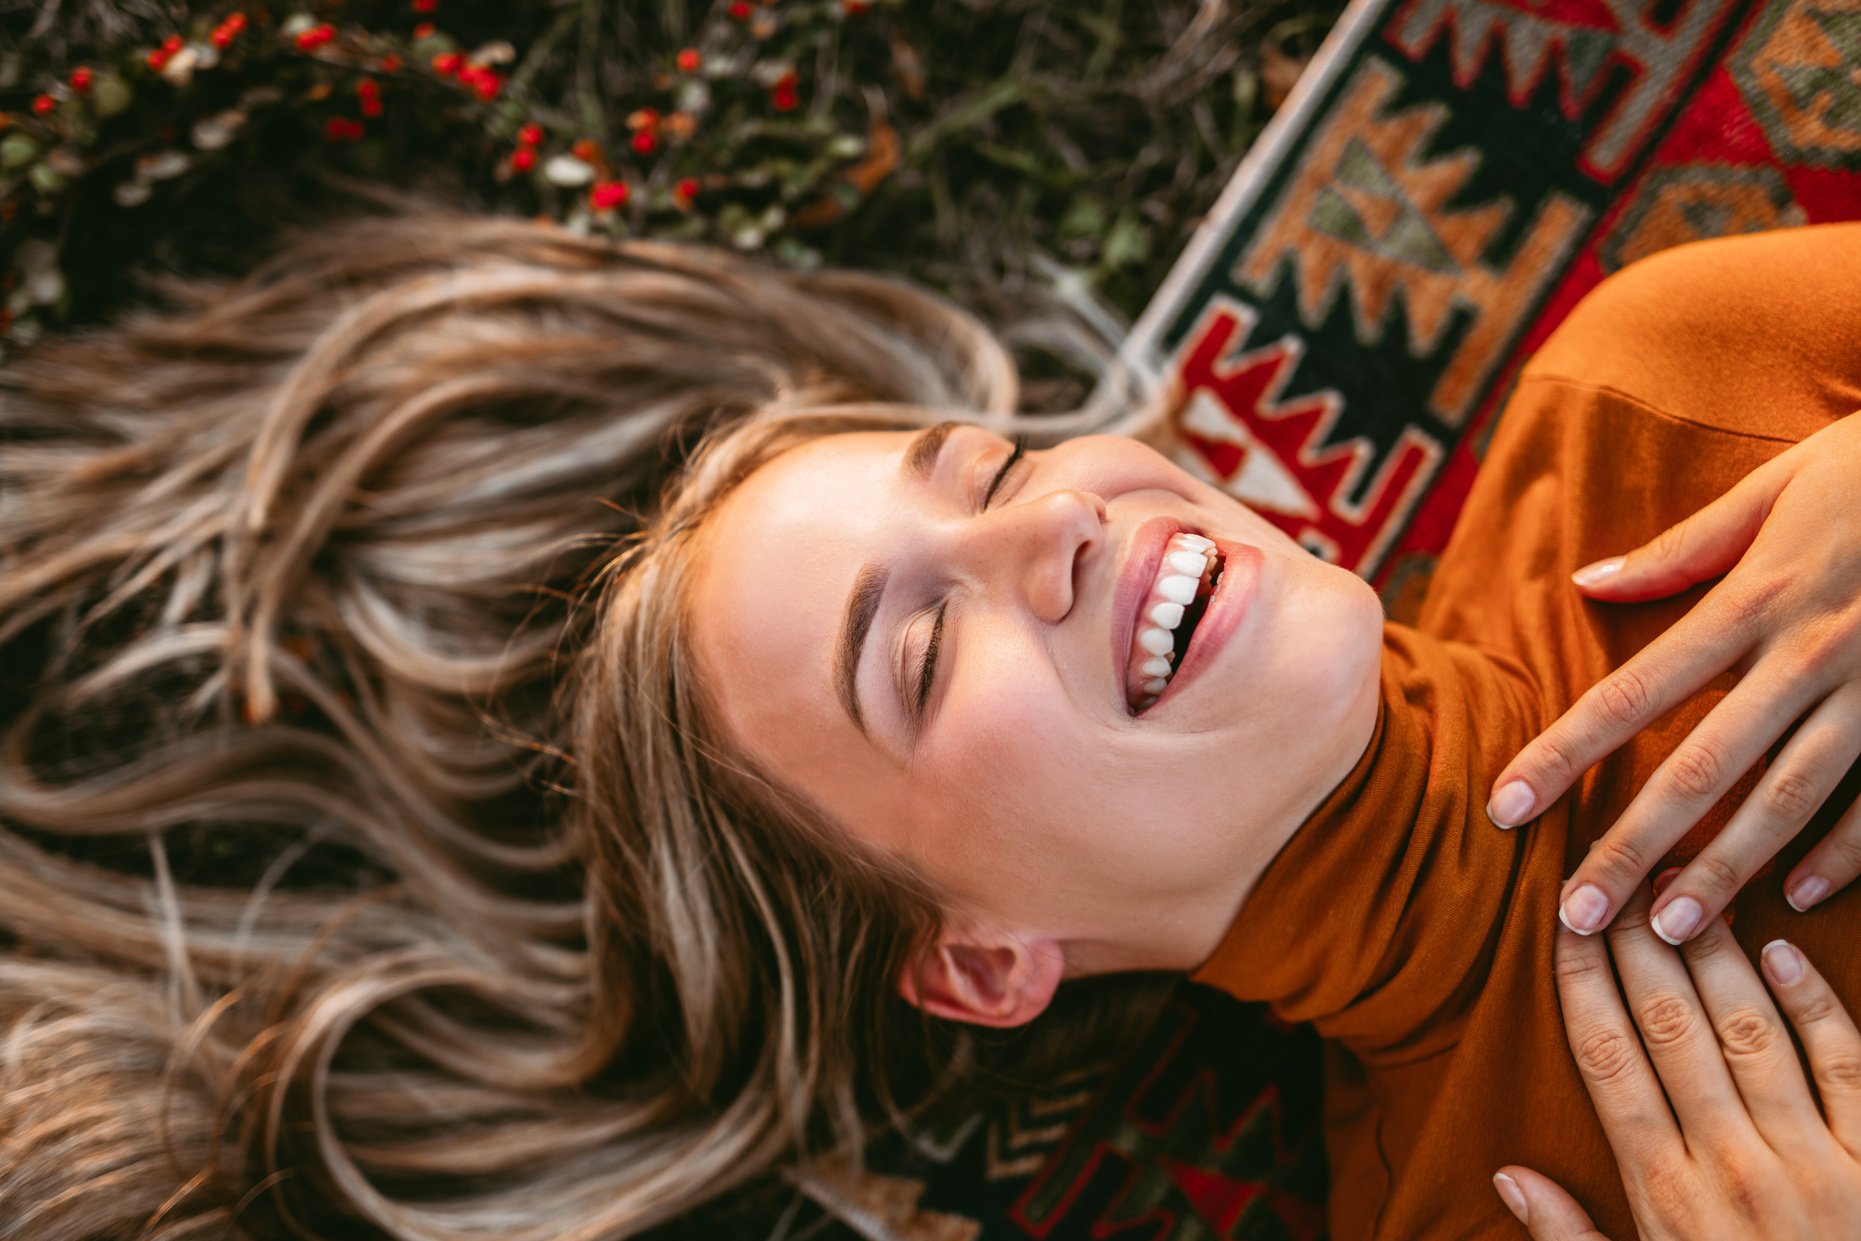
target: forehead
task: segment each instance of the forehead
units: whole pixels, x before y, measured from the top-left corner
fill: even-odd
[[[833,691],[833,658],[847,597],[863,564],[883,558],[904,499],[898,464],[911,432],[862,432],[831,435],[799,445],[764,464],[729,495],[711,517],[709,535],[694,574],[691,623],[699,656],[734,735],[754,751],[774,758],[772,740],[785,735],[812,743],[859,738]],[[868,644],[882,644],[876,625]]]

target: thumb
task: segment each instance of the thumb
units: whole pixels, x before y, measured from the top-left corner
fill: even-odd
[[[1494,1176],[1495,1187],[1508,1207],[1527,1227],[1533,1241],[1609,1241],[1595,1227],[1587,1213],[1556,1183],[1533,1171],[1517,1166],[1507,1166]]]
[[[1572,581],[1587,594],[1615,602],[1635,602],[1673,595],[1699,582],[1727,573],[1750,547],[1795,466],[1778,457],[1757,468],[1712,502],[1628,553],[1586,565],[1572,574]]]

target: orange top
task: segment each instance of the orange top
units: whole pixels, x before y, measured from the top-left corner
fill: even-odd
[[[1613,1159],[1565,1040],[1552,968],[1557,892],[1589,845],[1615,823],[1648,776],[1737,681],[1729,671],[1600,764],[1530,824],[1508,833],[1492,826],[1483,807],[1499,769],[1587,689],[1680,619],[1714,583],[1644,605],[1588,602],[1567,579],[1576,567],[1638,545],[1707,504],[1764,461],[1861,406],[1861,224],[1838,224],[1711,240],[1660,252],[1615,274],[1589,294],[1524,367],[1414,626],[1385,623],[1380,716],[1365,754],[1271,863],[1214,955],[1191,976],[1315,1026],[1326,1039],[1326,1132],[1332,1179],[1329,1218],[1335,1240],[1523,1236],[1489,1181],[1504,1163],[1525,1164],[1559,1181],[1587,1206],[1606,1236],[1636,1235]],[[1781,875],[1861,793],[1858,764],[1798,837],[1734,905],[1734,932],[1750,953],[1780,935],[1802,946],[1853,1010],[1861,1012],[1861,884],[1800,915],[1782,901]],[[1726,822],[1780,743],[1674,852],[1680,860]]]

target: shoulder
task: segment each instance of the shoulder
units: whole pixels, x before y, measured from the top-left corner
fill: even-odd
[[[1861,224],[1844,222],[1717,238],[1680,245],[1645,257],[1607,277],[1585,295],[1527,363],[1520,379],[1558,380],[1613,391],[1657,412],[1719,430],[1795,442],[1861,406]]]

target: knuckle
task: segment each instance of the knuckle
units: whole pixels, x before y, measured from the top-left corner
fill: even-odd
[[[1825,839],[1823,847],[1844,874],[1851,875],[1861,874],[1861,837],[1852,832],[1841,832]]]
[[[1728,898],[1742,887],[1745,876],[1735,865],[1716,852],[1708,851],[1696,856],[1687,867],[1714,892],[1722,894]]]
[[[1668,760],[1670,784],[1688,797],[1701,798],[1715,795],[1721,779],[1724,765],[1708,746],[1696,743],[1682,745]]]
[[[1670,562],[1682,560],[1687,552],[1690,540],[1688,534],[1687,523],[1682,522],[1667,527],[1658,533],[1648,545],[1648,551],[1659,561]]]
[[[1727,1200],[1726,1204],[1734,1218],[1749,1222],[1759,1221],[1768,1217],[1769,1177],[1744,1156],[1729,1151],[1722,1154],[1719,1179]]]
[[[1792,1015],[1793,1022],[1800,1028],[1813,1027],[1828,1021],[1842,1011],[1839,1002],[1831,991],[1823,987],[1800,1001]]]
[[[1638,1008],[1638,1022],[1649,1047],[1671,1047],[1686,1041],[1698,1030],[1698,1020],[1692,1007],[1682,998],[1669,992],[1653,996]]]
[[[1774,772],[1764,791],[1768,807],[1776,816],[1786,820],[1797,821],[1807,819],[1821,802],[1818,786],[1804,772],[1792,770],[1778,774]]]
[[[1718,1030],[1720,1042],[1727,1056],[1737,1058],[1749,1058],[1761,1056],[1776,1047],[1781,1033],[1776,1023],[1760,1011],[1748,1007],[1731,1010],[1722,1020]]]
[[[1613,977],[1605,953],[1572,949],[1568,951],[1558,951],[1554,958],[1554,975],[1564,984],[1579,982],[1595,977],[1604,977],[1613,987]]]
[[[1646,1208],[1647,1216],[1673,1227],[1688,1219],[1695,1196],[1684,1170],[1669,1158],[1651,1156],[1639,1176],[1636,1189]]]
[[[1815,1067],[1814,1075],[1820,1090],[1826,1094],[1833,1092],[1854,1094],[1861,1091],[1861,1055],[1845,1054],[1825,1057]]]
[[[1767,583],[1758,587],[1727,595],[1721,603],[1727,621],[1735,628],[1742,631],[1764,626],[1773,609],[1779,586]]]
[[[1789,679],[1794,682],[1820,681],[1832,671],[1839,654],[1845,654],[1840,648],[1829,642],[1821,640],[1808,640],[1796,649],[1788,659]]]
[[[1587,1035],[1578,1044],[1576,1058],[1581,1071],[1589,1082],[1600,1085],[1611,1083],[1619,1079],[1633,1067],[1638,1053],[1633,1040],[1622,1031],[1612,1028],[1601,1028]]]
[[[1536,742],[1535,770],[1540,774],[1540,781],[1531,781],[1534,788],[1549,787],[1564,787],[1575,781],[1578,771],[1574,757],[1564,746],[1558,738],[1547,735]]]
[[[1686,942],[1681,949],[1690,966],[1701,965],[1714,961],[1729,952],[1735,952],[1742,960],[1743,950],[1737,946],[1737,941],[1729,936],[1702,934]]]
[[[1598,686],[1598,696],[1611,718],[1624,725],[1636,725],[1643,721],[1653,698],[1644,679],[1634,669],[1625,667],[1616,671]]]
[[[1639,934],[1649,933],[1652,920],[1650,906],[1639,902],[1620,909],[1608,927],[1608,934],[1612,942],[1620,943],[1622,939]]]
[[[1646,874],[1652,864],[1653,858],[1632,836],[1622,832],[1613,832],[1598,843],[1590,859],[1591,864],[1600,869],[1612,879],[1623,884],[1632,884]]]

